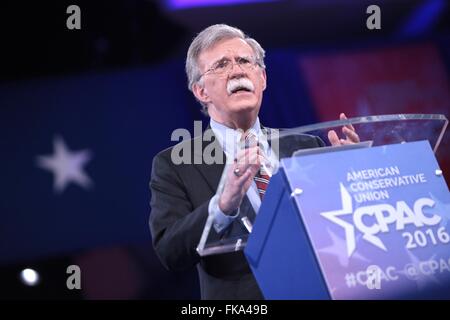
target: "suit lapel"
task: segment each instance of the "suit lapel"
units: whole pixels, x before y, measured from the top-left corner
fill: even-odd
[[[194,155],[194,166],[200,173],[204,178],[211,190],[214,195],[217,190],[223,171],[225,167],[226,156],[216,138],[214,134],[210,142],[202,141],[202,149],[194,149],[193,153]],[[213,149],[220,153],[223,159],[222,163],[208,164],[204,163],[203,154],[207,146],[209,150]],[[254,220],[255,214],[254,210],[246,194],[240,207],[240,217],[246,216],[252,221]],[[202,137],[197,137],[193,139],[198,139],[202,140]],[[211,129],[209,125],[207,129]]]
[[[194,138],[194,140],[199,139],[202,147],[200,148],[194,148],[193,155],[194,153],[194,166],[200,173],[204,178],[213,193],[216,193],[217,188],[219,184],[225,165],[226,157],[224,152],[222,148],[215,137],[215,136],[212,137],[211,142],[206,142],[202,140],[203,136]],[[219,153],[223,160],[220,163],[206,164],[203,157],[205,148],[213,148]],[[195,147],[195,140],[193,144]],[[207,129],[210,129],[209,125]]]

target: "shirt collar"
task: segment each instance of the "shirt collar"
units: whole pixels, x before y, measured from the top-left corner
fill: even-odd
[[[210,125],[219,143],[223,149],[226,155],[235,155],[237,151],[238,145],[239,140],[240,142],[242,131],[230,128],[223,124],[218,122],[211,118],[210,121]],[[251,132],[257,137],[261,144],[264,150],[267,150],[268,145],[266,136],[264,135],[260,124],[259,117],[257,117],[253,125],[249,130]]]
[[[210,125],[219,143],[226,155],[228,161],[232,161],[235,157],[237,153],[241,136],[241,131],[230,128],[210,118]],[[265,130],[262,130],[258,117],[253,125],[249,130],[258,138],[260,146],[267,156],[268,164],[267,162],[266,170],[270,176],[276,171],[279,165],[278,157],[272,150],[268,142]]]

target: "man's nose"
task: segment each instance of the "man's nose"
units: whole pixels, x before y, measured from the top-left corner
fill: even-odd
[[[238,63],[232,63],[231,68],[229,72],[229,79],[237,79],[245,77],[247,77],[247,73],[245,71]]]

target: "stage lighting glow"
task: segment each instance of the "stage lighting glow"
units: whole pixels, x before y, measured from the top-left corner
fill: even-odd
[[[35,270],[27,268],[27,269],[22,270],[20,275],[21,277],[22,282],[26,285],[31,286],[38,284],[39,280],[39,275]]]
[[[167,0],[166,4],[167,4],[169,8],[176,10],[177,9],[184,9],[198,7],[204,7],[232,5],[240,4],[264,2],[268,2],[279,1],[277,0]]]

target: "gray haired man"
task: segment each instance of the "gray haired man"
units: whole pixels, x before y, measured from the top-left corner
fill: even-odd
[[[280,157],[291,156],[297,149],[319,147],[324,145],[319,138],[308,136],[297,137],[288,141],[280,141],[277,157],[266,157],[273,154],[258,116],[266,84],[266,73],[264,61],[265,52],[257,41],[245,35],[241,30],[222,24],[207,27],[191,42],[186,61],[186,70],[189,88],[202,106],[202,110],[210,117],[209,127],[214,133],[213,143],[217,144],[231,165],[225,167],[223,163],[184,163],[175,165],[171,159],[172,148],[161,151],[153,160],[152,175],[150,186],[152,196],[151,201],[150,227],[156,253],[167,268],[173,270],[196,266],[199,274],[202,299],[263,299],[262,294],[241,251],[204,257],[200,257],[196,251],[207,217],[214,216],[214,227],[212,231],[217,238],[238,223],[244,207],[253,218],[261,205],[270,174],[263,171],[262,164],[267,162],[272,169]],[[348,139],[340,140],[334,131],[328,134],[331,144],[345,144],[357,141],[357,136],[352,127],[343,127]],[[257,142],[241,150],[235,146],[245,138],[252,137]],[[227,178],[221,193],[217,189],[223,172]],[[183,141],[182,144],[196,145],[191,141]]]

